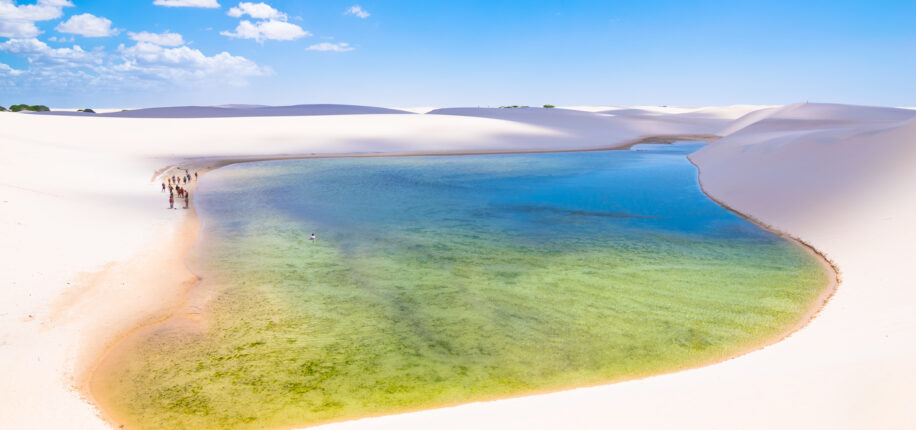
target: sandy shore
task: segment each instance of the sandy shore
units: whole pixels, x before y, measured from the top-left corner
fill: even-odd
[[[451,115],[360,115],[336,117],[166,120],[0,115],[0,187],[4,210],[0,212],[0,227],[10,246],[4,247],[0,312],[0,365],[5,369],[0,396],[0,425],[12,428],[111,428],[75,388],[100,352],[132,327],[140,327],[172,316],[197,280],[181,263],[181,255],[195,239],[193,211],[171,211],[150,176],[163,166],[194,159],[215,165],[229,161],[283,157],[440,153],[532,152],[598,149],[629,144],[653,135],[729,135],[695,156],[706,192],[723,203],[814,245],[843,268],[843,285],[832,302],[811,325],[785,341],[734,360],[704,368],[619,384],[337,424],[334,428],[466,428],[555,428],[559,427],[606,428],[609,424],[640,428],[700,427],[728,428],[737,421],[753,428],[792,427],[827,423],[840,428],[863,428],[862,423],[877,422],[884,428],[901,428],[914,417],[908,409],[893,407],[913,395],[912,348],[915,329],[907,294],[897,288],[891,333],[886,323],[855,325],[864,316],[883,315],[868,295],[875,258],[866,254],[845,255],[836,230],[822,228],[812,235],[815,203],[801,214],[779,205],[752,206],[748,202],[778,202],[786,182],[762,180],[742,154],[715,148],[743,148],[755,142],[777,142],[767,150],[775,154],[811,131],[787,127],[783,118],[759,114],[752,120],[736,118],[746,111],[735,109],[735,116],[695,119],[665,114],[627,116],[585,112],[556,117],[500,118],[504,112]],[[835,141],[842,142],[858,130],[888,129],[905,120],[896,110],[875,112],[877,108],[845,107],[854,111],[822,113],[783,111],[782,116],[805,117],[805,126],[833,130]],[[898,237],[896,249],[867,248],[881,256],[879,267],[913,254]],[[899,209],[899,199],[880,201],[884,195],[867,196],[872,207]],[[867,350],[846,354],[848,329]],[[871,221],[856,205],[847,204],[848,220]],[[864,390],[877,398],[862,406],[856,403]],[[819,153],[797,154],[798,162],[810,163]],[[794,166],[792,158],[776,158],[772,166]],[[717,165],[742,167],[717,177]],[[872,342],[886,334],[890,344],[874,349]],[[850,287],[858,291],[853,302],[841,297]],[[832,412],[836,404],[847,405],[847,414]],[[825,319],[841,321],[817,330]],[[831,190],[808,186],[815,192],[830,195]],[[862,121],[863,113],[873,114],[874,121]],[[762,186],[767,193],[743,192]],[[905,143],[914,135],[908,131],[901,136]],[[862,231],[849,222],[843,228]]]

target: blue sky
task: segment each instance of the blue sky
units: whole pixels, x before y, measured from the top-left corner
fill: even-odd
[[[193,104],[251,103],[266,104],[339,103],[391,106],[495,106],[507,104],[545,104],[660,105],[783,104],[805,101],[916,106],[916,1],[510,1],[350,0],[245,2],[213,0],[0,0],[0,104],[41,103],[58,107],[132,107]]]

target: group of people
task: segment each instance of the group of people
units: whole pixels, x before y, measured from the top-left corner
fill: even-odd
[[[181,186],[182,184],[186,185],[190,181],[192,181],[192,176],[188,170],[185,170],[185,176],[175,176],[167,177],[165,182],[162,182],[162,192],[164,192],[167,188],[169,192],[169,209],[175,209],[175,194],[177,193],[179,199],[184,198],[184,208],[188,210],[189,204],[189,191]],[[193,176],[193,180],[197,180],[198,176],[196,171]]]
[[[185,176],[175,176],[167,177],[165,182],[162,182],[162,192],[169,191],[169,209],[175,209],[175,194],[177,193],[179,199],[184,198],[184,209],[189,209],[189,191],[181,185],[185,185],[189,182],[198,180],[198,174],[196,171],[193,175],[193,179],[189,171],[185,169]],[[311,233],[309,239],[313,244],[317,242],[317,237],[315,233]]]

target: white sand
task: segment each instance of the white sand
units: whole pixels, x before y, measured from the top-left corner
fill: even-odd
[[[41,115],[55,115],[82,116],[91,115],[101,117],[139,118],[175,118],[179,119],[202,118],[257,117],[302,116],[353,115],[384,114],[411,114],[412,112],[368,106],[329,104],[311,104],[280,106],[248,105],[241,104],[231,104],[215,106],[195,106],[161,107],[134,109],[108,109],[96,111],[89,114],[72,110],[55,109],[50,112],[41,113]]]
[[[391,109],[397,110],[401,110],[418,114],[424,114],[436,109],[439,107],[423,106],[418,107],[388,107]]]
[[[731,105],[733,106],[711,107],[698,107],[656,106],[630,106],[626,107],[614,106],[564,106],[558,108],[588,112],[619,116],[646,115],[677,115],[697,117],[703,117],[723,119],[736,119],[751,112],[775,106],[755,105]]]
[[[0,428],[110,428],[72,386],[96,352],[126,328],[163,315],[180,295],[190,275],[173,260],[180,251],[184,211],[170,211],[157,183],[150,183],[154,171],[189,157],[333,153],[471,152],[601,148],[655,134],[706,134],[728,129],[729,120],[747,112],[737,108],[705,117],[684,117],[681,112],[648,118],[584,113],[583,117],[549,109],[549,114],[493,111],[440,115],[380,115],[183,119],[95,118],[0,114],[0,320]],[[904,224],[914,219],[913,168],[916,123],[896,118],[899,110],[853,107],[791,106],[734,128],[731,136],[695,155],[704,182],[714,197],[806,240],[832,257],[843,270],[843,282],[835,299],[810,326],[785,341],[749,355],[709,367],[627,383],[338,424],[330,428],[666,428],[803,427],[830,428],[904,428],[914,420],[916,340],[916,313],[903,269],[913,256],[913,231]]]

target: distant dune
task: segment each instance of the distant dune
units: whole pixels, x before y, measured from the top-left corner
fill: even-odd
[[[733,105],[729,106],[700,107],[652,106],[617,107],[613,106],[564,106],[563,109],[618,116],[649,116],[676,115],[686,117],[718,119],[736,119],[751,112],[771,107],[763,105]]]
[[[387,114],[413,114],[407,111],[385,108],[365,106],[330,104],[310,104],[286,106],[272,106],[231,104],[216,106],[187,106],[148,108],[96,114],[90,114],[78,112],[56,111],[43,113],[47,115],[85,116],[136,118],[214,118],[237,117],[311,116],[330,115]]]
[[[390,109],[401,110],[418,114],[424,114],[439,108],[435,107],[421,106],[417,106],[415,107],[390,107]]]
[[[709,134],[711,130],[716,130],[728,124],[731,119],[682,117],[678,115],[608,115],[598,112],[558,108],[472,108],[448,108],[432,110],[428,115],[464,116],[517,122],[551,129],[577,139],[591,142],[596,146],[614,141],[621,141],[640,136],[678,134]]]
[[[781,107],[764,109],[752,112],[735,121],[717,134],[724,136],[728,136],[749,127],[774,129],[774,123],[781,123],[778,129],[800,131],[817,129],[846,128],[870,124],[881,125],[907,120],[916,117],[916,111],[899,108],[855,106],[836,104],[804,103],[800,103]]]

